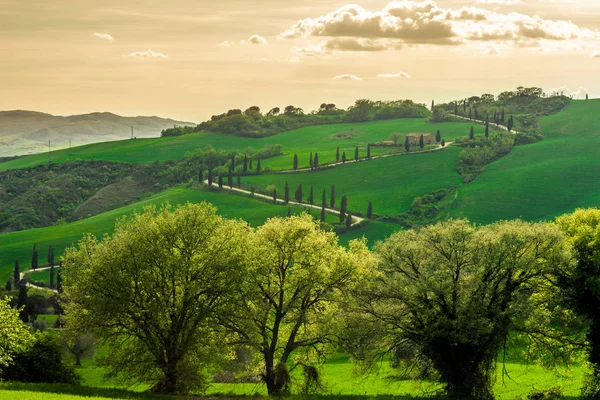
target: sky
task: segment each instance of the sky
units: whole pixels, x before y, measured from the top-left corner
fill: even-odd
[[[366,0],[355,3],[345,1],[289,0],[102,0],[0,0],[0,110],[27,109],[62,115],[107,111],[129,116],[158,115],[197,123],[232,108],[245,109],[256,104],[264,110],[291,105],[310,111],[326,101],[344,109],[361,97],[376,100],[409,99],[428,104],[488,93],[495,94],[521,86],[537,86],[549,91],[559,90],[578,96],[600,97],[600,1],[594,0]]]

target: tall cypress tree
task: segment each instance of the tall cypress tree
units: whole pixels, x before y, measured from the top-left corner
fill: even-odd
[[[208,183],[209,187],[211,187],[213,183],[212,169],[209,166],[208,171]]]
[[[472,120],[472,108],[469,108],[469,119]]]
[[[408,136],[406,136],[404,146],[406,152],[410,152],[410,141]]]
[[[257,165],[256,172],[259,173],[261,172],[261,161],[259,158],[257,161]]]
[[[367,218],[372,218],[372,203],[373,202],[369,201],[367,211]]]
[[[342,197],[340,207],[340,212],[339,216],[340,218],[340,222],[344,222],[345,216],[346,218],[347,199],[345,195],[343,196]]]
[[[313,186],[311,185],[308,199],[308,203],[311,205],[315,204],[314,203],[314,197]]]
[[[334,208],[335,206],[335,185],[332,185],[331,189],[330,202],[330,208]]]
[[[474,106],[474,116],[477,121],[479,119],[479,115],[478,111],[477,106]]]
[[[53,289],[54,287],[54,266],[55,265],[51,264],[50,269],[50,288]]]
[[[6,291],[9,292],[12,290],[12,286],[10,278],[6,283],[5,288]]]
[[[419,146],[422,150],[424,147],[424,138],[422,133],[420,136],[419,142]]]
[[[294,154],[293,161],[293,169],[296,170],[297,170],[298,166],[298,155],[296,154]]]
[[[359,149],[357,145],[355,148],[355,152],[354,157],[355,161],[358,161],[359,159]]]
[[[52,248],[50,244],[48,247],[47,262],[47,264],[50,264],[51,262],[51,254]]]
[[[489,117],[486,116],[486,121],[485,132],[485,136],[486,138],[489,137]]]
[[[442,139],[441,144],[442,147],[445,147],[445,141],[446,140]]]
[[[272,194],[273,200],[273,202],[276,203],[277,201],[277,191],[275,187],[273,190],[273,196]]]
[[[248,158],[246,153],[244,156],[243,169],[243,170],[245,173],[248,169]]]
[[[505,110],[503,106],[501,113],[501,121],[504,125],[505,119]]]
[[[311,151],[309,161],[309,166],[312,171],[313,168],[313,155]]]
[[[223,178],[222,174],[219,174],[218,180],[218,184],[219,188],[222,188],[223,186]]]
[[[434,100],[432,100],[431,107],[431,111],[435,110],[434,109],[435,104]]]
[[[289,188],[287,180],[285,183],[284,194],[284,201],[287,205],[289,202]]]
[[[342,154],[342,163],[345,163],[346,161],[346,154],[344,151]]]
[[[508,131],[511,132],[514,125],[513,118],[513,116],[511,115],[508,121],[507,126]]]
[[[18,288],[20,280],[20,269],[18,259],[15,262],[15,264],[13,272],[13,283],[15,288]]]
[[[352,217],[351,213],[348,213],[346,217],[346,222],[345,220],[346,228],[350,229],[349,228],[351,227],[352,223]]]
[[[228,186],[231,188],[233,188],[233,170],[231,169],[229,169],[228,176]]]
[[[251,171],[253,168],[253,159],[251,158],[249,158],[249,170]]]
[[[458,115],[458,102],[455,102],[454,105],[454,114],[457,115]]]
[[[367,148],[367,159],[370,159],[371,157],[371,145],[372,144],[368,143]]]
[[[288,207],[287,217],[289,217],[287,218],[291,217],[291,209],[292,208]]]
[[[472,140],[474,139],[474,128],[472,125],[470,129],[469,139]]]
[[[27,291],[27,287],[27,285],[20,286],[19,291],[17,302],[17,308],[22,308],[22,309],[19,314],[19,318],[20,318],[22,322],[27,323],[29,320],[29,310],[27,306],[28,300]]]
[[[58,293],[62,293],[62,279],[61,272],[62,264],[63,263],[59,264],[59,270],[57,271],[56,288],[58,292]]]
[[[467,100],[465,99],[463,102],[463,112],[466,113]]]
[[[236,160],[235,155],[236,157],[235,153],[232,154],[231,163],[231,169],[234,169],[236,165]]]
[[[52,267],[54,264],[54,249],[55,248],[51,247],[50,254],[50,261],[49,263]]]
[[[340,158],[340,155],[339,146],[337,146],[336,151],[336,162],[339,162]]]
[[[203,183],[203,171],[202,166],[199,171],[198,177],[199,179],[199,183]]]
[[[321,202],[322,207],[326,207],[327,205],[326,195],[326,191],[327,190],[323,189],[322,200],[322,204]]]
[[[320,220],[321,222],[325,222],[326,216],[325,206],[323,206],[321,210],[320,216]]]
[[[436,135],[436,142],[439,143],[441,142],[441,133],[439,129],[438,128]]]
[[[295,197],[296,202],[301,203],[302,203],[302,186],[303,185],[299,184],[297,190],[296,188]]]
[[[318,153],[315,152],[315,153],[313,161],[313,165],[314,169],[317,169],[319,164],[319,160]]]
[[[36,244],[34,244],[34,246],[32,256],[31,266],[34,271],[38,266],[38,252],[36,248]]]

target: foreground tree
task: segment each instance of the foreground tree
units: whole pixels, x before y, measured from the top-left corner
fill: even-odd
[[[148,207],[141,213],[119,221],[112,236],[106,235],[101,242],[92,235],[85,236],[76,248],[67,249],[63,268],[65,281],[63,295],[68,327],[76,332],[88,332],[106,343],[108,355],[105,362],[112,373],[152,384],[155,391],[166,393],[184,392],[201,389],[206,381],[201,378],[203,371],[219,357],[218,335],[211,322],[216,315],[231,313],[226,297],[238,288],[243,269],[242,256],[245,251],[244,236],[248,229],[246,223],[227,220],[217,216],[215,207],[207,204],[188,204],[175,209],[167,205],[160,209]]]
[[[350,331],[356,333],[353,349],[358,360],[391,353],[412,355],[413,360],[424,360],[436,370],[449,396],[455,398],[491,399],[497,355],[512,331],[526,331],[528,318],[544,303],[534,304],[534,300],[555,268],[567,265],[570,261],[569,250],[562,234],[557,228],[547,224],[532,224],[519,221],[503,222],[478,228],[463,220],[440,223],[423,229],[397,232],[376,248],[380,263],[374,277],[360,286],[356,295],[360,325],[348,318]]]
[[[22,349],[32,339],[28,328],[22,322],[19,317],[19,310],[11,308],[10,300],[7,296],[6,298],[0,298],[0,370],[11,363],[14,355]]]
[[[348,251],[339,245],[335,233],[321,230],[308,214],[285,219],[272,218],[252,235],[248,256],[249,271],[246,282],[233,303],[238,311],[235,315],[223,314],[218,316],[221,323],[233,333],[232,341],[248,346],[260,356],[261,377],[266,384],[269,395],[289,393],[290,376],[288,367],[294,368],[300,365],[307,365],[327,349],[336,332],[335,318],[341,300],[345,298],[347,289],[352,285],[363,264],[369,253],[363,242],[351,242]]]

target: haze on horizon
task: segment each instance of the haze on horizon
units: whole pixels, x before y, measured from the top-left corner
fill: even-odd
[[[126,115],[155,115],[198,122],[228,109],[257,105],[264,109],[292,104],[309,111],[326,101],[345,108],[359,98],[386,100],[408,98],[425,103],[447,101],[475,94],[498,93],[521,85],[541,87],[548,91],[561,88],[581,98],[588,91],[591,97],[600,96],[600,31],[600,3],[596,0],[420,0],[411,1],[369,0],[358,1],[274,0],[251,1],[231,0],[116,1],[60,0],[51,3],[41,0],[0,0],[0,48],[3,56],[0,65],[0,110],[25,109],[64,115],[103,111]]]

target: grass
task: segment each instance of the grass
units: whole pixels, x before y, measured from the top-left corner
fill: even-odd
[[[302,184],[304,193],[308,193],[312,184],[319,200],[322,192],[325,188],[328,200],[332,183],[336,188],[336,207],[339,207],[341,196],[346,195],[348,200],[348,209],[352,212],[366,214],[368,202],[372,202],[374,214],[384,215],[399,214],[409,209],[415,197],[422,196],[440,188],[448,188],[462,183],[462,177],[456,173],[456,166],[460,149],[451,147],[443,150],[425,154],[403,155],[345,165],[330,169],[309,172],[282,174],[268,174],[243,178],[243,184],[264,188],[272,184],[276,185],[278,193],[283,193],[286,180],[289,185],[292,196],[298,185]]]
[[[429,132],[434,134],[439,129],[446,142],[458,136],[466,136],[471,125],[467,122],[453,122],[430,124],[423,118],[315,126],[307,127],[264,138],[246,138],[234,136],[200,133],[191,134],[178,137],[126,140],[93,144],[51,152],[52,162],[59,163],[68,160],[102,160],[132,163],[147,163],[155,161],[164,161],[182,158],[189,151],[209,145],[221,149],[242,151],[249,147],[259,149],[268,144],[280,144],[284,146],[285,155],[261,162],[261,168],[284,169],[291,169],[293,156],[297,152],[301,168],[309,165],[309,152],[319,152],[319,163],[334,162],[336,147],[340,145],[340,151],[346,151],[347,159],[353,159],[355,146],[360,146],[361,156],[366,156],[366,144],[389,139],[391,133]],[[48,153],[43,153],[24,157],[0,164],[0,171],[15,168],[26,168],[48,162]],[[478,133],[483,133],[483,127],[474,125]],[[339,133],[350,137],[336,137]]]
[[[135,211],[141,211],[144,206],[154,204],[159,205],[168,201],[173,205],[189,202],[198,203],[204,201],[214,204],[217,208],[220,215],[229,218],[242,218],[254,226],[262,224],[269,218],[275,216],[287,216],[288,206],[271,204],[247,197],[197,189],[174,188],[166,191],[140,202],[100,214],[89,218],[66,224],[48,227],[8,233],[0,235],[0,282],[5,282],[11,277],[15,259],[19,259],[21,272],[29,269],[33,245],[37,245],[41,260],[45,259],[47,246],[52,245],[55,250],[55,259],[58,260],[66,248],[76,244],[84,234],[89,233],[99,236],[113,231],[115,221],[120,217],[127,215]],[[374,222],[359,230],[342,235],[339,241],[344,244],[349,240],[364,235],[372,242],[376,240],[381,240],[390,235],[393,231],[399,229],[395,224]],[[304,208],[291,206],[292,214],[299,214],[303,212]],[[338,221],[337,215],[327,214],[327,222],[333,222]],[[41,271],[45,280],[49,281],[49,271]],[[317,209],[311,212],[315,217],[319,215]]]
[[[600,99],[586,101],[572,101],[561,113],[541,119],[540,124],[546,139],[537,143],[515,148],[510,154],[486,167],[484,173],[470,184],[460,188],[457,198],[452,207],[451,215],[457,217],[466,217],[478,223],[489,223],[498,220],[520,218],[527,220],[547,220],[580,207],[600,207],[600,135],[600,119],[594,117],[600,110]]]

